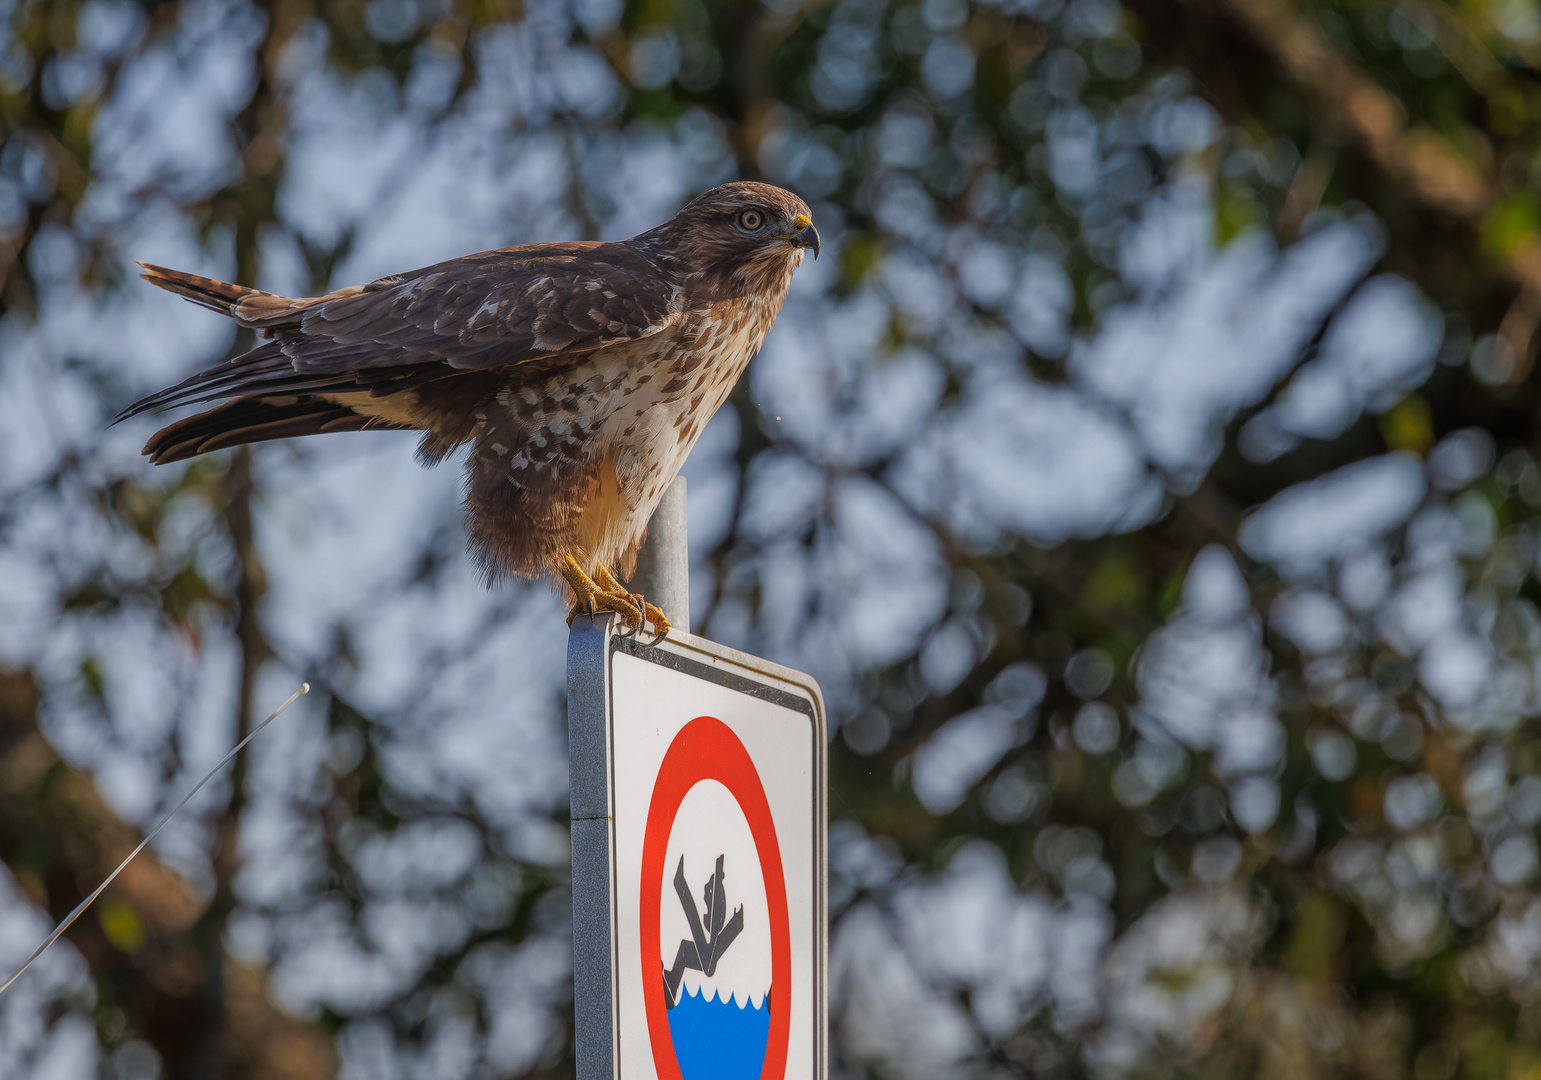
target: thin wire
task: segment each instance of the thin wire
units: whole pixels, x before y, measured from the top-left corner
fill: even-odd
[[[0,994],[4,993],[77,919],[164,827],[218,771],[231,761],[253,738],[288,708],[301,696],[309,692],[310,685],[307,681],[259,724],[215,765],[144,838],[104,881],[69,914],[17,972],[0,987]]]

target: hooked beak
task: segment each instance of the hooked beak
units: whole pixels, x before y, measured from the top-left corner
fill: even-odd
[[[789,240],[795,248],[812,248],[816,261],[820,252],[820,238],[810,219],[800,214],[794,219],[793,224],[797,231],[790,236]]]

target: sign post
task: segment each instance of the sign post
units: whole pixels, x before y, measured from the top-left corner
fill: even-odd
[[[644,541],[639,551],[635,572],[628,582],[630,588],[640,593],[661,609],[676,629],[690,633],[689,568],[687,508],[687,482],[685,476],[677,476],[666,489],[650,520]]]
[[[626,633],[612,614],[573,620],[568,657],[577,1076],[581,1080],[823,1080],[826,1075],[826,728],[822,697],[812,677],[680,632],[650,646],[651,635]]]

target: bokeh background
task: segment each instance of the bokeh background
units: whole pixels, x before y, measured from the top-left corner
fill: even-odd
[[[563,609],[545,585],[484,587],[464,555],[458,465],[420,469],[408,433],[367,433],[244,449],[161,469],[137,457],[154,418],[108,427],[119,407],[245,345],[222,320],[136,280],[137,258],[302,295],[505,243],[634,234],[717,181],[756,176],[793,188],[813,205],[825,256],[804,266],[765,350],[688,461],[694,628],[712,638],[816,673],[831,704],[831,1016],[834,1077],[1533,1077],[1541,1074],[1541,738],[1541,485],[1536,324],[1541,320],[1541,12],[1531,0],[101,0],[4,0],[0,46],[0,966],[8,974],[211,763],[305,677],[317,687],[198,799],[0,1005],[0,1076],[17,1080],[415,1080],[572,1075]]]

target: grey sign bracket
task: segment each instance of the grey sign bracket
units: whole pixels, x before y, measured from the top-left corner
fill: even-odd
[[[616,616],[607,614],[591,619],[581,615],[572,622],[568,650],[568,713],[570,774],[576,1064],[578,1080],[613,1080],[615,1074],[616,995],[616,951],[614,939],[614,884],[611,879],[613,834],[611,813],[608,652]]]

